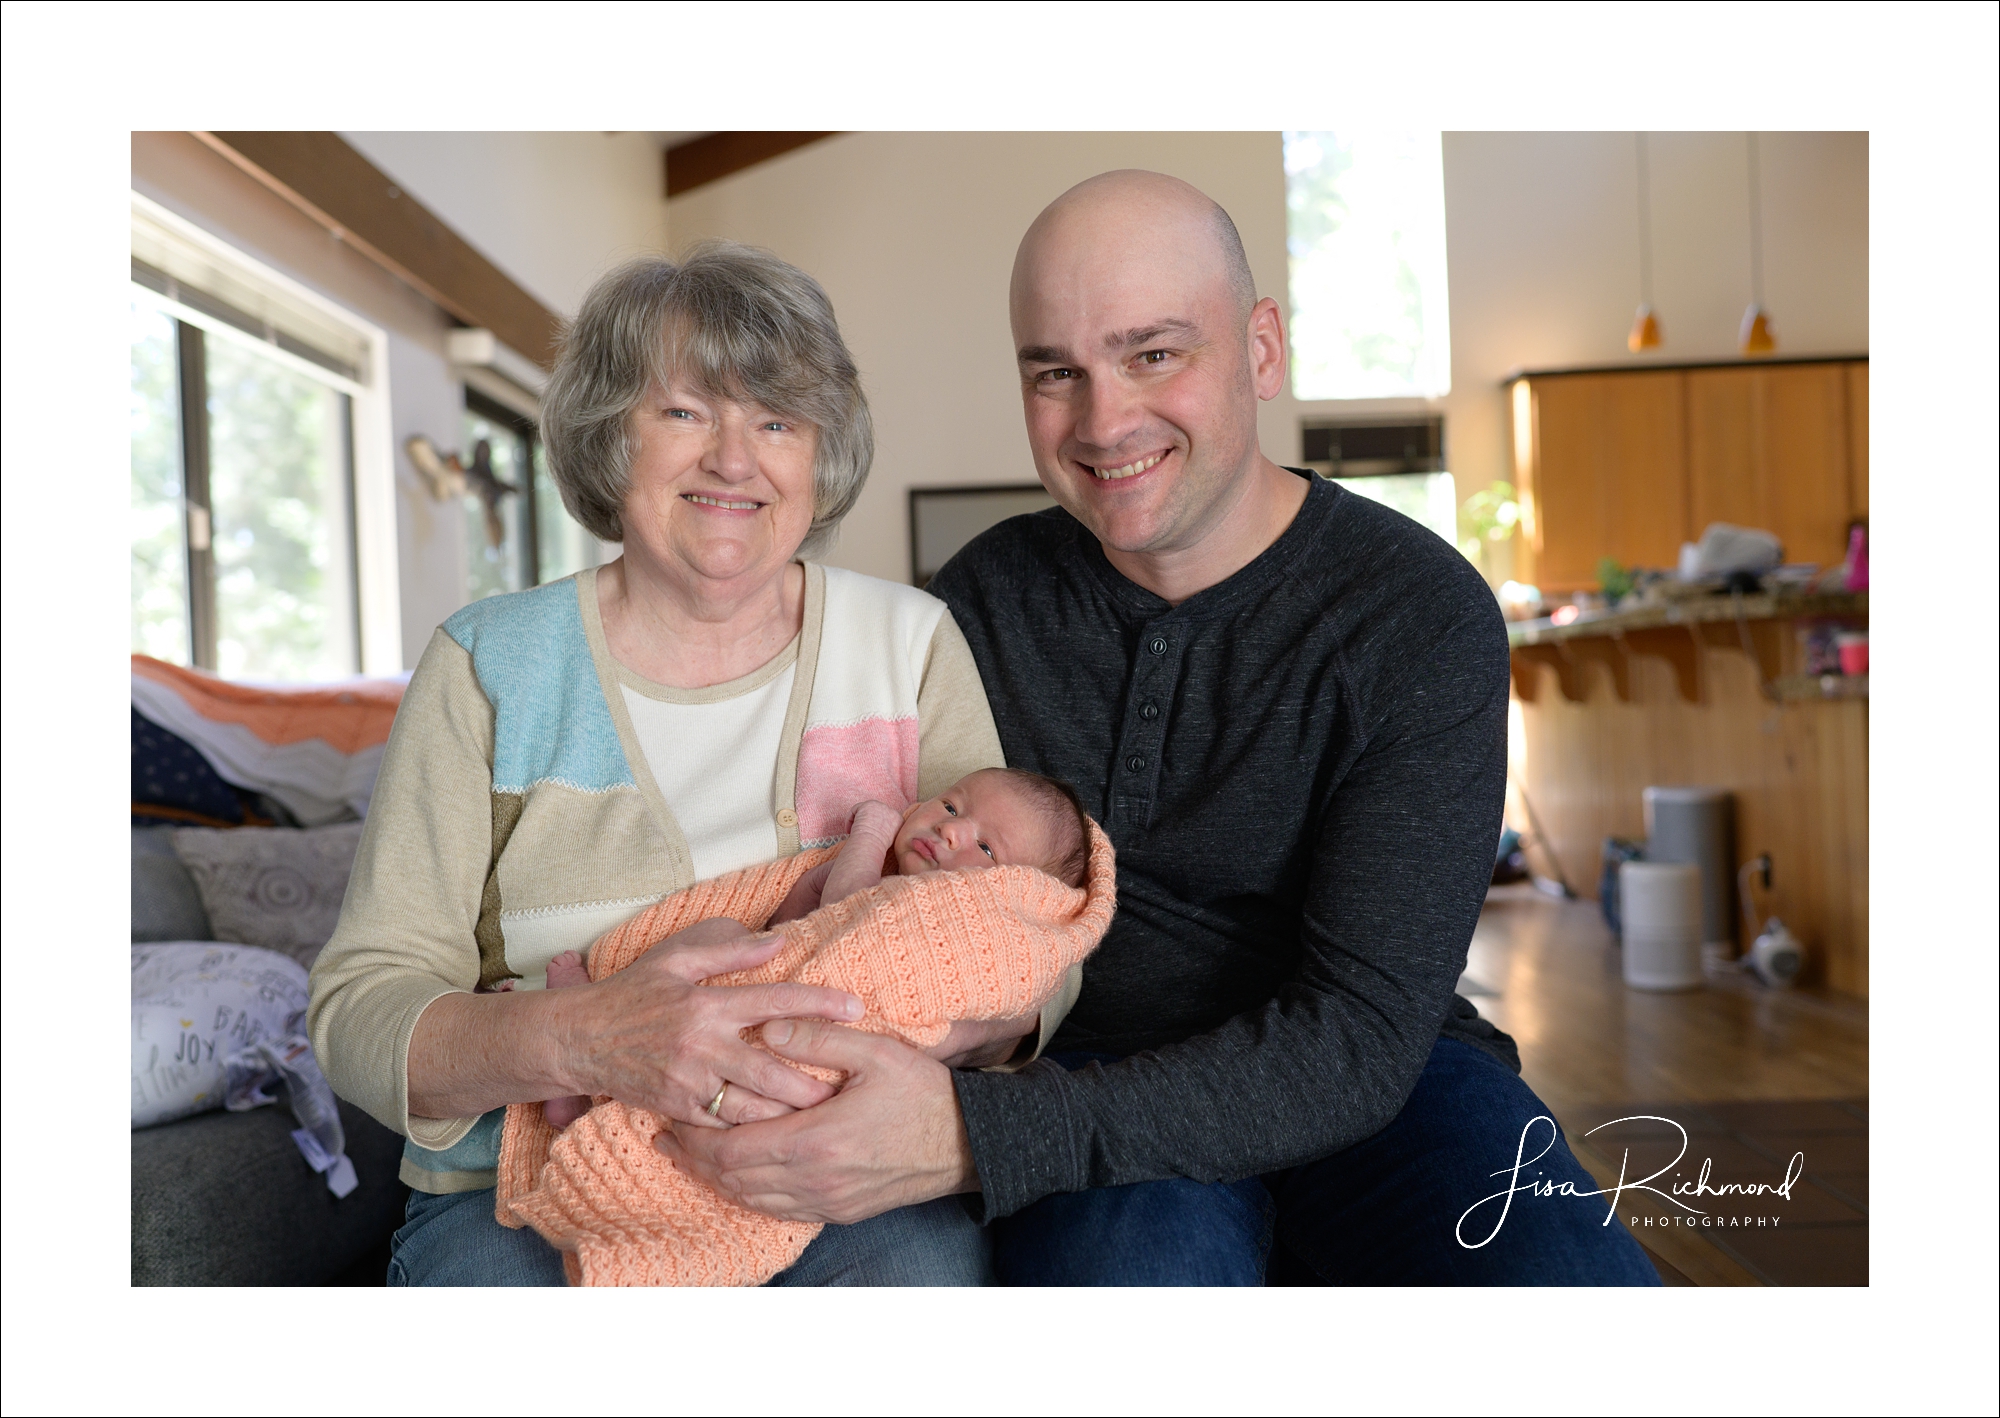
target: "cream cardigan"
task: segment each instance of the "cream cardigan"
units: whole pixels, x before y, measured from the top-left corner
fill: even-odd
[[[414,673],[388,742],[339,926],[313,968],[309,1034],[334,1090],[407,1137],[402,1178],[420,1191],[453,1192],[493,1185],[501,1114],[443,1120],[411,1116],[407,1103],[407,1050],[419,1015],[438,997],[518,977],[537,984],[550,957],[590,942],[694,879],[689,847],[646,762],[618,685],[632,676],[609,655],[598,615],[593,572],[464,607],[438,630]],[[843,833],[854,801],[872,796],[898,805],[932,796],[968,772],[1003,761],[982,686],[964,641],[941,602],[915,589],[808,563],[803,630],[792,648],[796,666],[770,793],[781,856]],[[1073,976],[1043,1018],[1044,1041],[1076,995]]]

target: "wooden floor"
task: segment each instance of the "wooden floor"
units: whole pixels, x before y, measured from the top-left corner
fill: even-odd
[[[1722,1285],[1866,1283],[1867,1007],[1865,1001],[1822,991],[1767,989],[1746,976],[1718,974],[1698,992],[1655,993],[1630,990],[1622,980],[1620,951],[1593,903],[1560,900],[1523,884],[1493,889],[1473,941],[1461,991],[1520,1044],[1525,1079],[1558,1117],[1579,1158],[1607,1186],[1623,1161],[1636,1166],[1647,1148],[1584,1138],[1584,1133],[1643,1104],[1688,1128],[1694,1157],[1713,1156],[1718,1179],[1735,1170],[1773,1182],[1784,1172],[1777,1148],[1803,1151],[1807,1173],[1785,1208],[1784,1253],[1759,1237],[1759,1249],[1726,1232],[1712,1240],[1678,1225],[1634,1228],[1670,1283]],[[1642,1196],[1635,1211],[1667,1223],[1670,1204],[1648,1207]]]

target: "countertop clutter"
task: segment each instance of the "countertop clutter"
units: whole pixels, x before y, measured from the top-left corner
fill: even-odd
[[[1817,617],[1867,617],[1868,592],[1822,592],[1781,587],[1748,594],[1734,593],[1703,587],[1690,594],[1665,595],[1649,600],[1626,599],[1613,608],[1583,609],[1559,622],[1553,616],[1515,622],[1508,627],[1510,646],[1545,644],[1580,638],[1613,636],[1636,629],[1722,622]]]

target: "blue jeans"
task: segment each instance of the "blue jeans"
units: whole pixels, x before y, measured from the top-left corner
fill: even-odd
[[[1440,1039],[1402,1112],[1381,1132],[1337,1154],[1262,1177],[1212,1185],[1176,1178],[1047,1197],[992,1225],[995,1270],[1004,1285],[1260,1285],[1274,1283],[1349,1285],[1658,1285],[1657,1273],[1619,1219],[1604,1225],[1607,1203],[1597,1197],[1514,1195],[1499,1230],[1498,1200],[1463,1215],[1483,1198],[1507,1190],[1529,1120],[1550,1112],[1516,1074],[1483,1051],[1456,1040]],[[1522,1168],[1519,1182],[1569,1182],[1578,1194],[1598,1189],[1549,1123],[1534,1124],[1521,1157],[1533,1160],[1546,1142],[1550,1151]],[[1100,1055],[1073,1055],[1055,1061],[1076,1068]]]
[[[994,1284],[988,1238],[954,1196],[882,1214],[854,1225],[824,1227],[795,1264],[768,1283],[774,1286],[948,1286]],[[394,1286],[565,1286],[562,1255],[531,1229],[505,1228],[494,1219],[495,1191],[488,1189],[444,1195],[411,1192],[405,1222],[393,1237],[387,1284]]]

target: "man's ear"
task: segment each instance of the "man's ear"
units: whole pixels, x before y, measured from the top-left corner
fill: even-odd
[[[1276,398],[1284,390],[1288,367],[1288,345],[1280,308],[1273,298],[1266,297],[1257,302],[1251,313],[1248,328],[1250,365],[1254,389],[1259,399],[1265,401]]]

